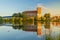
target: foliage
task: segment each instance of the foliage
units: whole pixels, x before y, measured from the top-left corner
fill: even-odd
[[[3,23],[3,19],[0,15],[0,24],[2,24]]]

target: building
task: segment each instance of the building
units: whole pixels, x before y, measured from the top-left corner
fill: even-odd
[[[51,21],[56,22],[60,22],[60,16],[53,16],[52,18],[51,16]]]
[[[30,11],[24,11],[23,13],[26,17],[30,18],[28,17],[37,17],[39,19],[41,16],[41,7],[38,6],[36,10]]]
[[[36,17],[37,16],[36,12],[37,14],[37,11],[25,11],[23,12],[26,17]]]

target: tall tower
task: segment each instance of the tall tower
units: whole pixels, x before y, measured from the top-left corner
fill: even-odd
[[[39,20],[41,16],[41,7],[42,6],[38,5],[37,10],[37,19]]]

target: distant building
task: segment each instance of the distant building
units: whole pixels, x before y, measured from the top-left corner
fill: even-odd
[[[60,19],[60,16],[56,16],[52,17],[53,21],[54,20]]]

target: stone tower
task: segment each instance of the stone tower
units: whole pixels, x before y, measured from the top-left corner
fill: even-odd
[[[39,20],[41,16],[41,7],[42,6],[38,5],[37,10],[37,19]]]

